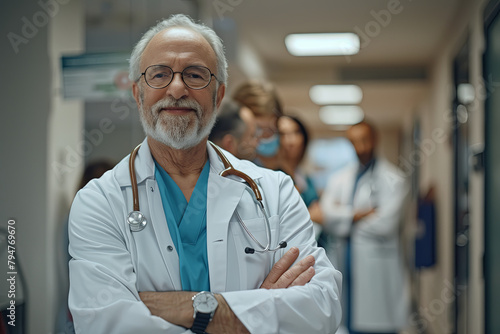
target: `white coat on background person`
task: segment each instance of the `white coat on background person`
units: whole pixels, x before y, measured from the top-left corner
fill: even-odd
[[[239,224],[235,216],[236,209],[249,229],[260,242],[266,242],[265,224],[252,193],[241,179],[234,177],[221,177],[218,173],[225,168],[213,149],[207,145],[210,164],[207,210],[207,241],[211,292],[221,293],[237,316],[252,333],[333,333],[341,320],[340,297],[341,274],[331,265],[322,248],[316,247],[313,229],[307,210],[290,178],[283,173],[260,168],[245,160],[238,160],[227,152],[225,154],[235,168],[251,176],[259,185],[272,229],[272,248],[284,239],[288,244],[287,249],[261,254],[246,254],[244,248],[256,246]],[[70,253],[73,258],[70,263],[71,287],[69,303],[78,333],[191,333],[184,328],[173,325],[151,314],[137,294],[141,291],[168,291],[181,290],[178,256],[169,232],[157,183],[154,176],[155,165],[145,140],[135,160],[141,210],[148,219],[148,224],[142,232],[131,232],[125,218],[133,207],[131,185],[127,157],[100,179],[91,181],[77,196],[72,207],[70,219]],[[284,289],[258,289],[275,262],[292,246],[299,247],[301,259],[309,253],[315,257],[315,275],[308,284]]]
[[[365,162],[370,161],[374,163],[362,175],[358,181],[354,195],[353,190],[360,167],[359,163],[353,164],[331,176],[320,200],[324,220],[322,229],[330,236],[327,253],[332,262],[345,275],[346,266],[345,249],[347,238],[350,237],[351,250],[350,261],[350,287],[351,301],[350,316],[351,330],[358,332],[396,332],[406,327],[409,305],[404,265],[399,238],[409,189],[403,173],[395,166],[382,158],[375,158],[373,151],[376,145],[372,146],[371,153],[364,157]],[[344,294],[346,294],[346,285],[344,285]],[[363,159],[363,152],[359,160]],[[356,214],[362,218],[355,218]]]

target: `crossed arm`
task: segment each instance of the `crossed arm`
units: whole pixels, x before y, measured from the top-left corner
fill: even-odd
[[[157,316],[173,324],[187,328],[191,328],[193,323],[193,310],[191,297],[192,298],[196,292],[182,291],[156,292],[147,291],[139,294],[142,301],[148,307],[152,314]],[[315,273],[313,266],[315,262],[314,257],[310,255],[306,257],[292,266],[299,255],[299,249],[293,246],[272,268],[270,272],[260,287],[262,289],[277,289],[303,285],[310,281]],[[209,324],[207,328],[207,333],[250,333],[235,315],[225,300],[223,296],[219,294],[215,294],[219,304],[213,319]]]
[[[97,333],[116,334],[142,332],[188,333],[193,324],[193,310],[191,298],[196,292],[174,291],[174,281],[161,275],[169,275],[168,268],[162,266],[164,259],[156,253],[160,244],[142,248],[141,258],[150,257],[147,268],[143,263],[134,263],[133,247],[136,242],[144,242],[150,237],[144,232],[131,236],[126,225],[118,223],[121,219],[105,204],[110,201],[94,184],[81,191],[76,197],[71,211],[69,229],[71,262],[70,267],[71,285],[69,303],[77,333]],[[280,240],[287,240],[291,246],[295,246],[301,251],[292,248],[286,253],[276,262],[260,287],[256,285],[263,272],[250,272],[251,283],[229,291],[219,288],[217,296],[220,305],[207,329],[209,333],[233,333],[249,331],[256,333],[288,333],[333,332],[340,321],[341,310],[338,298],[340,294],[341,276],[328,261],[324,252],[316,246],[309,218],[298,194],[293,191],[293,183],[286,176],[283,181],[281,201],[272,203],[269,210],[280,217],[280,221],[292,221],[280,226]],[[269,187],[274,190],[276,185],[270,181]],[[142,291],[163,291],[138,293]]]

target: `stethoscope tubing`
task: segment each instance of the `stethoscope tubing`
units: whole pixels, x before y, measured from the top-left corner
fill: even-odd
[[[262,248],[262,252],[265,252],[270,249],[271,239],[270,224],[266,215],[263,208],[259,204],[259,207],[263,213],[265,221],[266,227],[266,239],[268,242],[266,246],[263,246],[255,237],[247,227],[246,225],[241,218],[238,212],[236,210],[235,213],[238,221],[240,225],[246,232],[255,243],[261,248]]]
[[[262,202],[262,196],[256,182],[246,174],[234,168],[232,165],[220,149],[220,148],[211,142],[209,142],[216,152],[224,164],[224,169],[218,174],[223,177],[230,175],[234,175],[239,177],[245,181],[252,190],[257,202],[259,208],[262,212],[266,227],[266,233],[267,245],[265,246],[261,244],[251,232],[241,218],[237,210],[235,212],[238,222],[248,235],[261,249],[259,250],[249,247],[245,247],[245,253],[250,254],[257,253],[274,252],[288,245],[285,241],[280,242],[276,248],[270,249],[272,242],[272,234],[269,220]],[[132,232],[142,231],[145,227],[147,223],[145,216],[140,211],[138,191],[137,180],[135,170],[135,159],[141,145],[140,143],[132,152],[129,159],[129,171],[131,180],[133,200],[133,211],[128,214],[127,221]]]

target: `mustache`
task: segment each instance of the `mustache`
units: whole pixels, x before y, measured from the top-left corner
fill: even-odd
[[[153,114],[157,117],[162,109],[167,108],[175,107],[184,108],[189,108],[195,110],[196,116],[200,119],[202,115],[202,110],[201,105],[197,101],[185,98],[180,99],[176,99],[171,97],[167,97],[155,103],[151,108]]]

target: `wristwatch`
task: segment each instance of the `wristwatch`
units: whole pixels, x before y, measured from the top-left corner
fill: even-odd
[[[194,314],[193,313],[194,322],[191,331],[197,334],[204,334],[205,330],[209,323],[211,321],[218,306],[218,302],[214,295],[211,292],[203,291],[198,293],[192,297],[193,302]]]

